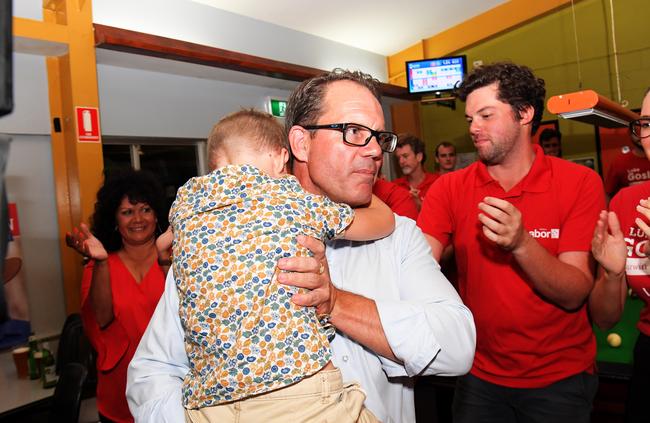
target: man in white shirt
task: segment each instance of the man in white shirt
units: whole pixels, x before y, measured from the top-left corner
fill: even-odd
[[[301,236],[298,240],[315,254],[311,257],[282,258],[277,267],[288,272],[279,276],[279,282],[310,289],[309,293],[293,295],[292,301],[299,306],[316,306],[319,314],[329,315],[337,333],[331,344],[334,365],[340,368],[345,381],[358,381],[367,394],[365,404],[381,422],[415,422],[412,377],[418,375],[457,375],[466,373],[472,365],[475,343],[475,327],[471,314],[440,271],[421,232],[411,220],[397,216],[394,234],[373,242],[335,241],[325,246],[317,240]],[[293,173],[307,191],[358,207],[370,202],[374,179],[379,169],[382,153],[378,140],[385,142],[384,120],[376,80],[359,72],[336,70],[303,82],[290,97],[285,118],[293,157]],[[165,291],[129,367],[127,393],[130,409],[137,422],[184,422],[181,387],[189,365],[184,348],[183,333],[178,314],[178,298],[172,274],[167,279]],[[368,135],[364,145],[347,142],[349,131],[367,131]]]

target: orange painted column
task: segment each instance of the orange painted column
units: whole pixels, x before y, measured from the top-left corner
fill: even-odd
[[[78,142],[75,107],[99,107],[91,0],[48,0],[43,2],[43,22],[14,18],[14,35],[33,40],[67,44],[67,55],[46,57],[48,77],[52,151],[58,218],[62,271],[67,314],[77,312],[80,307],[80,282],[83,269],[81,256],[65,245],[65,234],[81,222],[87,222],[93,211],[97,191],[102,181],[103,163],[101,142],[87,143]],[[54,119],[60,121],[60,130],[55,130]]]

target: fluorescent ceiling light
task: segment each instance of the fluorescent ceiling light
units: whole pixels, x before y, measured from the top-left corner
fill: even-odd
[[[594,90],[585,90],[551,97],[547,103],[547,107],[550,112],[566,119],[571,119],[594,125],[610,128],[621,127],[626,127],[630,121],[637,119],[639,116],[635,113],[617,103],[597,94]]]

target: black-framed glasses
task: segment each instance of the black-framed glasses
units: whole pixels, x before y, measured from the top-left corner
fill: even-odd
[[[650,136],[650,117],[645,116],[630,122],[629,125],[630,132],[637,137],[641,139],[646,138]]]
[[[343,140],[345,144],[358,147],[366,146],[374,136],[375,137],[382,151],[389,153],[394,152],[398,138],[396,134],[388,131],[376,131],[363,125],[352,123],[334,123],[336,124],[312,125],[302,125],[303,128],[310,130],[317,130],[321,129],[341,131],[343,135]]]

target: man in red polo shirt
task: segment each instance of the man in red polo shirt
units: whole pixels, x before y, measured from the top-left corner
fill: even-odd
[[[400,134],[395,152],[399,165],[404,176],[396,179],[393,182],[409,190],[416,203],[418,210],[421,208],[422,201],[428,190],[439,175],[425,172],[423,165],[426,159],[425,146],[423,142],[418,138],[409,134]]]
[[[438,176],[454,171],[456,166],[457,158],[455,145],[449,142],[443,141],[438,144],[435,149],[435,160],[438,165]]]
[[[531,135],[537,129],[543,113],[545,89],[543,80],[536,78],[529,68],[508,63],[481,66],[466,78],[460,89],[459,98],[466,102],[465,113],[471,135],[480,160],[466,168],[441,176],[425,198],[418,222],[430,242],[434,257],[439,258],[444,247],[452,243],[455,249],[460,296],[473,313],[477,330],[477,349],[471,373],[458,379],[453,407],[455,423],[492,421],[507,422],[588,422],[597,385],[594,369],[596,345],[584,302],[594,284],[590,258],[591,235],[604,201],[602,182],[596,173],[585,167],[544,155],[542,149],[531,142]]]

